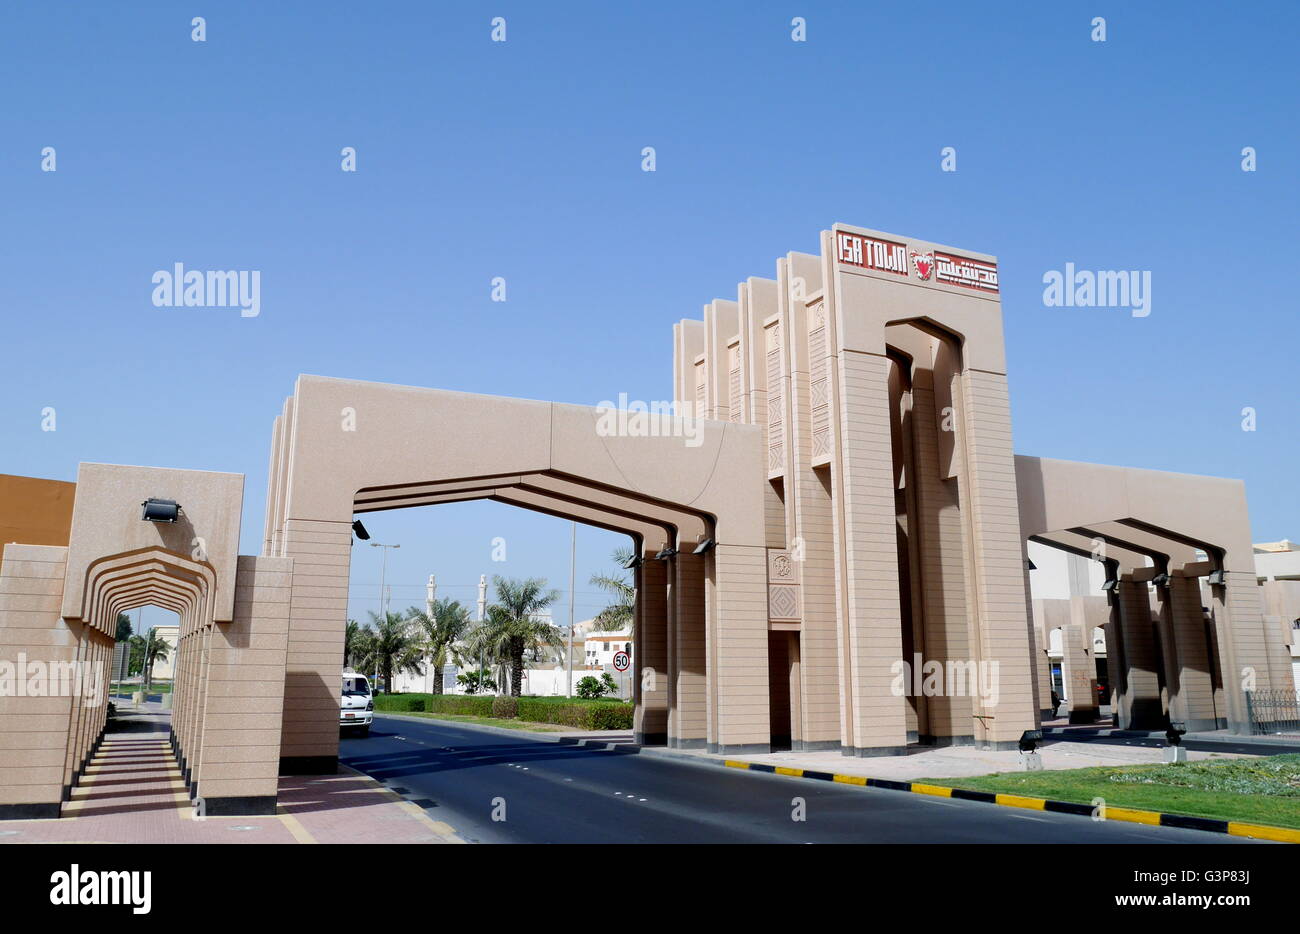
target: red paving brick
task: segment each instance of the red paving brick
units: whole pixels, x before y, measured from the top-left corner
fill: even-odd
[[[0,821],[0,843],[249,843],[272,844],[317,843],[463,843],[447,824],[430,819],[418,806],[404,801],[369,777],[347,770],[338,775],[281,777],[276,816],[196,818],[165,731],[109,733],[57,820]],[[158,717],[153,725],[166,725],[165,717]]]

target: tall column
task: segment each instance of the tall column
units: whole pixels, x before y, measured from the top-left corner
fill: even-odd
[[[916,512],[915,526],[919,537],[924,653],[928,661],[963,663],[971,659],[964,576],[963,544],[965,540],[957,478],[944,479],[940,462],[939,431],[953,431],[936,405],[932,371],[918,366],[913,374],[912,410]],[[962,744],[973,742],[972,701],[970,694],[944,694],[928,698],[929,740],[941,745]]]
[[[708,604],[713,619],[709,634],[713,643],[709,658],[709,686],[716,715],[715,731],[709,738],[709,750],[724,754],[770,752],[771,742],[769,695],[767,593],[767,557],[765,546],[720,544],[707,555],[709,590]]]
[[[1167,604],[1169,641],[1176,664],[1175,678],[1170,680],[1172,709],[1178,715],[1172,718],[1185,721],[1189,731],[1216,730],[1226,725],[1226,717],[1221,723],[1215,709],[1213,667],[1197,577],[1181,577],[1175,572],[1164,595]]]
[[[638,699],[635,713],[634,736],[636,743],[644,745],[664,745],[668,738],[668,690],[669,676],[668,655],[667,564],[653,558],[653,552],[646,552],[641,565],[637,569],[636,634],[634,678]]]
[[[1095,723],[1098,718],[1097,685],[1095,665],[1095,659],[1091,651],[1091,626],[1085,621],[1079,621],[1082,614],[1077,596],[1070,599],[1071,622],[1062,627],[1062,678],[1067,694],[1069,723]]]
[[[1023,560],[1006,375],[967,367],[960,373],[961,465],[961,501],[966,530],[967,605],[977,623],[973,646],[984,680],[996,679],[996,704],[991,697],[975,700],[976,738],[999,748],[1013,748],[1023,731],[1033,728],[1037,713],[1031,665]]]
[[[1122,575],[1118,595],[1122,649],[1125,668],[1126,688],[1124,701],[1117,717],[1117,725],[1123,729],[1160,729],[1166,724],[1161,702],[1158,668],[1160,661],[1155,643],[1147,583],[1133,581],[1131,575]]]
[[[798,635],[800,680],[799,701],[800,737],[792,740],[796,750],[840,749],[841,743],[841,710],[836,578],[835,516],[829,467],[819,469],[812,467],[813,447],[812,409],[808,355],[808,323],[803,301],[792,300],[782,343],[787,375],[781,395],[786,413],[786,452],[787,526],[792,557],[799,562],[801,628]]]
[[[903,657],[888,394],[888,360],[884,355],[844,350],[839,355],[837,371],[834,476],[837,520],[837,579],[841,596],[839,610],[841,670],[847,705],[842,741],[845,755],[896,755],[907,748],[906,697],[892,692],[893,665]]]
[[[350,522],[288,518],[284,532],[284,556],[294,558],[290,604],[290,625],[287,649],[281,745],[281,774],[330,774],[337,770],[339,731],[340,681],[347,607],[351,533]]]
[[[682,552],[670,559],[669,570],[673,578],[675,678],[673,701],[675,705],[670,744],[679,748],[704,748],[708,741],[708,702],[706,629],[703,557]]]

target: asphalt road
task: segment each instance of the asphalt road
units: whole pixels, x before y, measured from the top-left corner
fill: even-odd
[[[369,738],[342,738],[340,761],[385,783],[387,787],[424,806],[432,817],[447,822],[469,841],[491,843],[1124,843],[1215,844],[1253,842],[1220,834],[1117,822],[1101,822],[1080,816],[1026,811],[993,805],[720,768],[649,754],[631,754],[559,744],[525,732],[510,736],[445,721],[376,717]],[[793,820],[797,797],[803,800],[804,820]]]

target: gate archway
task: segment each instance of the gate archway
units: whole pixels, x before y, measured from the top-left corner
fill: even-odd
[[[664,557],[669,681],[667,741],[725,752],[766,751],[771,743],[767,699],[767,614],[762,435],[754,426],[653,416],[631,426],[600,409],[303,375],[274,427],[264,553],[294,559],[281,757],[283,772],[331,771],[337,762],[337,676],[341,661],[353,516],[358,512],[466,498],[489,498],[643,534],[648,526],[661,528],[675,553]]]

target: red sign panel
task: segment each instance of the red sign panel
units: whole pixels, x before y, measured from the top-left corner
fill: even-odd
[[[999,289],[997,268],[995,264],[964,257],[947,254],[936,250],[934,254],[936,266],[935,279],[940,283],[964,287],[984,292],[997,293]]]
[[[908,261],[907,250],[904,244],[846,232],[837,232],[835,236],[837,257],[839,262],[856,267],[891,273],[908,277]]]

